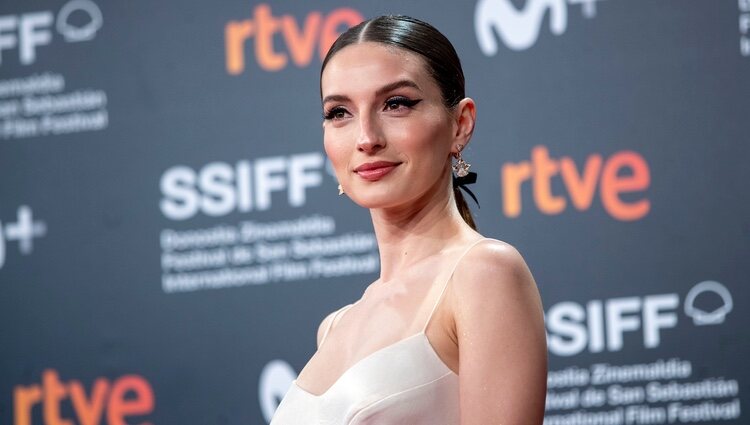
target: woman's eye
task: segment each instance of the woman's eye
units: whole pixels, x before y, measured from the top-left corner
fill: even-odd
[[[400,97],[395,97],[388,99],[385,103],[385,110],[395,111],[400,109],[404,107],[411,108],[417,104],[422,100],[420,99],[411,99],[404,97],[398,96]]]
[[[345,109],[341,107],[335,107],[330,110],[324,113],[324,119],[327,120],[339,120],[345,118],[347,113]]]

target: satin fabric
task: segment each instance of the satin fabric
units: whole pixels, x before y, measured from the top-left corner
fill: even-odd
[[[459,262],[471,248],[484,239],[480,239],[470,245],[456,261],[421,331],[374,352],[355,363],[340,376],[323,394],[315,395],[298,386],[295,380],[281,402],[270,425],[318,425],[322,424],[339,425],[399,424],[420,425],[457,425],[460,420],[458,375],[445,365],[434,350],[424,331],[444,294],[446,286]],[[322,338],[324,340],[337,318],[354,304],[350,304],[336,312]]]

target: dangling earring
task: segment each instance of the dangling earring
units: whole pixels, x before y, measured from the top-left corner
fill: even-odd
[[[453,154],[457,161],[452,167],[453,171],[455,172],[458,177],[465,177],[469,172],[469,168],[472,166],[464,160],[461,155],[461,152],[464,146],[460,144],[457,147],[457,153]]]
[[[344,194],[344,192],[343,188],[341,184],[339,184],[338,187],[338,194],[340,195]]]

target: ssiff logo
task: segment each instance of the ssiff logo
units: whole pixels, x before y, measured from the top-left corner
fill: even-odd
[[[56,16],[50,11],[43,11],[26,13],[19,15],[0,15],[0,66],[3,62],[3,51],[18,49],[19,60],[22,65],[32,65],[36,60],[36,51],[38,47],[51,44],[53,39],[53,33],[50,29],[53,25],[66,42],[78,42],[91,40],[102,25],[102,13],[96,4],[89,0],[71,0],[60,9]],[[83,17],[84,23],[79,26],[77,22]]]
[[[678,317],[677,310],[680,304],[680,296],[676,293],[662,294],[613,298],[602,300],[590,300],[584,304],[572,301],[559,302],[550,307],[545,316],[549,352],[558,356],[574,356],[586,350],[591,353],[623,351],[626,333],[641,333],[643,348],[652,349],[661,346],[662,332],[678,327]],[[695,326],[721,325],[733,307],[733,299],[727,287],[716,281],[703,281],[691,288],[683,301],[684,314],[692,319]]]
[[[510,0],[479,0],[476,6],[474,20],[476,36],[481,50],[487,56],[494,56],[498,51],[497,34],[505,45],[509,48],[516,51],[525,50],[533,46],[536,42],[539,35],[544,18],[549,10],[549,19],[550,31],[555,35],[560,35],[564,33],[567,27],[567,9],[566,0],[527,0],[523,8],[518,10]],[[602,0],[567,0],[568,4],[581,4],[583,14],[587,19],[596,16],[596,2]]]
[[[319,57],[323,58],[332,44],[341,32],[363,21],[363,16],[356,10],[349,8],[341,8],[335,9],[325,16],[319,11],[309,12],[301,27],[293,15],[284,15],[277,17],[273,15],[269,4],[262,3],[255,7],[252,19],[228,22],[225,27],[225,41],[226,69],[229,74],[236,75],[243,73],[246,67],[245,54],[247,41],[253,38],[253,45],[256,61],[263,70],[273,72],[284,69],[288,64],[290,58],[296,67],[304,67],[310,64],[317,44]],[[276,34],[280,34],[288,52],[274,50],[274,44]]]
[[[151,414],[154,409],[154,393],[148,381],[141,376],[133,374],[125,375],[111,381],[102,377],[95,380],[88,396],[83,384],[76,380],[62,382],[57,371],[53,369],[46,369],[42,374],[42,384],[19,385],[14,388],[14,425],[32,425],[34,405],[41,405],[42,423],[48,425],[72,425],[75,421],[62,417],[61,408],[64,401],[68,398],[77,423],[84,425],[97,425],[102,423],[106,412],[106,423],[110,425],[125,425],[132,422],[125,419]],[[140,425],[150,425],[147,421]]]
[[[160,209],[165,216],[172,220],[187,220],[200,213],[215,217],[224,216],[235,211],[244,212],[269,210],[272,206],[272,195],[277,192],[285,192],[288,205],[300,208],[306,204],[308,190],[320,186],[323,178],[324,156],[320,151],[286,156],[278,156],[239,161],[235,164],[217,161],[207,164],[198,170],[182,165],[171,167],[162,174],[160,186],[163,196],[160,202]]]

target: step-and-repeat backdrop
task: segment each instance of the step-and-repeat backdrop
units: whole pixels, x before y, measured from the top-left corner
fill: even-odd
[[[549,355],[546,425],[705,424],[750,424],[750,370],[745,364],[750,354],[750,196],[750,0],[556,0],[382,1],[189,1],[19,0],[0,3],[0,424],[266,424],[286,389],[314,351],[317,326],[328,312],[355,300],[378,273],[379,257],[368,213],[341,196],[322,148],[319,70],[322,55],[340,32],[366,18],[386,13],[408,14],[431,22],[453,41],[464,63],[469,93],[478,104],[478,128],[465,156],[479,174],[477,221],[483,234],[515,244],[531,267],[544,300]]]

